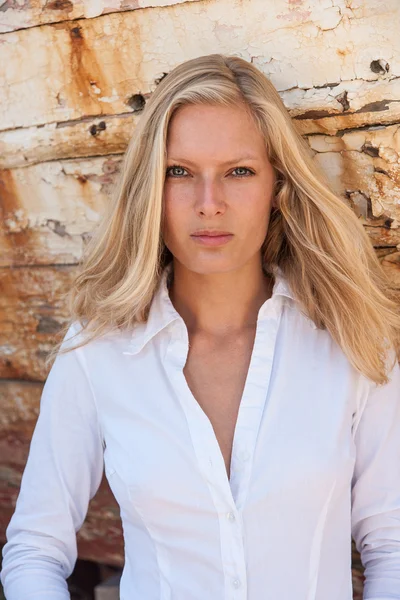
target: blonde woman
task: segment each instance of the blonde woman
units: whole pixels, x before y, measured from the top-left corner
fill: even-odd
[[[353,535],[365,568],[365,600],[400,600],[400,376],[398,339],[400,327],[398,296],[386,277],[360,222],[343,200],[335,195],[316,167],[273,85],[253,65],[238,57],[213,54],[179,64],[159,84],[147,104],[127,150],[111,206],[91,240],[70,296],[70,320],[43,390],[40,411],[14,515],[7,530],[2,575],[7,600],[69,599],[66,583],[77,559],[76,536],[104,471],[121,510],[125,541],[125,564],[120,587],[121,600],[351,600],[351,539]]]

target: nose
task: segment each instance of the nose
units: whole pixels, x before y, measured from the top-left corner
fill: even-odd
[[[205,179],[199,183],[196,193],[195,209],[197,214],[204,217],[212,217],[219,214],[224,214],[226,207],[223,191],[219,182],[212,179]]]

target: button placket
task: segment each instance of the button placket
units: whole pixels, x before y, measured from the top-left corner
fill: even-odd
[[[226,510],[220,515],[221,546],[227,589],[225,599],[234,598],[229,593],[229,589],[234,590],[234,596],[235,600],[246,600],[246,582],[247,578],[246,569],[246,562],[244,553],[242,523],[241,516],[235,508],[231,506],[231,510]]]
[[[182,371],[185,363],[188,351],[188,338],[186,328],[182,327],[182,323],[174,322],[172,337],[167,352],[175,370],[172,375],[177,387],[178,395],[185,410],[194,447],[200,467],[207,482],[216,508],[219,514],[222,558],[226,580],[226,600],[231,597],[233,587],[235,600],[246,600],[247,578],[243,539],[241,513],[249,483],[252,459],[270,380],[275,343],[280,317],[278,306],[271,304],[267,315],[263,314],[257,326],[257,332],[247,379],[239,411],[232,455],[231,481],[227,480],[225,466],[211,423],[192,394]]]
[[[266,406],[271,377],[274,353],[283,307],[280,296],[264,307],[259,317],[251,362],[249,367],[248,378],[239,410],[232,455],[232,466],[231,489],[238,509],[242,510],[246,499],[252,468],[252,460],[256,446],[257,437],[264,411],[268,411],[268,407]]]

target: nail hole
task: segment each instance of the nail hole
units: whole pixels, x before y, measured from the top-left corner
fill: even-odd
[[[372,72],[379,74],[386,74],[389,70],[390,67],[388,63],[383,59],[379,59],[372,61],[370,64],[370,68]]]
[[[141,94],[134,94],[127,100],[126,104],[131,107],[134,112],[139,112],[144,109],[145,104],[145,100],[143,95]]]

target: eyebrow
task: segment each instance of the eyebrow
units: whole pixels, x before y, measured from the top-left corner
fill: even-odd
[[[252,155],[244,155],[240,157],[232,159],[219,163],[222,166],[235,163],[239,163],[245,161],[256,161],[259,159],[258,158]],[[195,163],[187,159],[183,158],[178,158],[168,157],[167,160],[169,162],[184,162],[188,164],[194,165]]]

